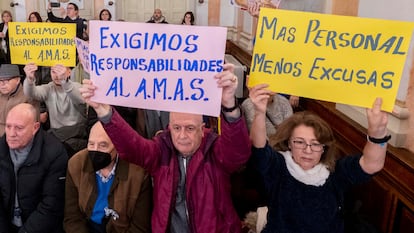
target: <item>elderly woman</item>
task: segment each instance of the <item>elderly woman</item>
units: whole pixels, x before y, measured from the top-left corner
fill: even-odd
[[[367,110],[368,125],[367,140],[362,155],[347,156],[335,162],[335,143],[333,133],[329,125],[316,115],[308,112],[299,112],[284,121],[279,127],[275,135],[267,141],[265,123],[267,101],[273,93],[266,89],[268,84],[260,84],[252,88],[249,95],[255,107],[255,116],[252,124],[251,133],[253,148],[252,160],[263,177],[266,191],[269,198],[268,207],[267,224],[262,232],[272,232],[285,233],[289,232],[302,233],[316,232],[321,233],[344,232],[344,223],[341,214],[342,199],[345,191],[351,186],[368,180],[374,174],[383,168],[387,148],[386,143],[390,138],[387,134],[387,126],[388,118],[387,113],[381,111],[382,100],[377,97],[372,108]]]

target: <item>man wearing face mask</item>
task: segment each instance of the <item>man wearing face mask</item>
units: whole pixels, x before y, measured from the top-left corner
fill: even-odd
[[[104,233],[127,232],[150,232],[151,204],[151,199],[152,191],[150,178],[144,169],[138,166],[129,163],[119,158],[116,150],[112,142],[106,133],[101,123],[97,122],[92,127],[90,133],[87,148],[77,153],[69,160],[67,172],[65,200],[64,226],[66,233]]]

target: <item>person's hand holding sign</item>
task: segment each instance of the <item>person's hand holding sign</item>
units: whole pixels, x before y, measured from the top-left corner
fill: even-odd
[[[270,86],[267,84],[259,84],[251,88],[249,88],[249,97],[254,105],[255,114],[258,115],[258,114],[262,115],[266,118],[266,110],[269,99],[273,97],[275,94],[274,92],[267,89]]]
[[[25,64],[24,71],[26,75],[26,78],[33,83],[34,81],[35,83],[35,73],[38,68],[38,66],[34,63],[28,63],[26,66]]]
[[[110,105],[106,104],[98,103],[91,100],[91,99],[94,95],[97,88],[93,83],[91,80],[85,79],[84,79],[82,83],[83,84],[81,88],[80,87],[80,92],[86,103],[93,108],[96,112],[98,117],[102,117],[108,115],[110,112]]]
[[[234,74],[234,66],[235,65],[227,63],[229,64],[224,64],[223,69],[223,71],[215,76],[216,79],[218,79],[217,84],[218,84],[218,88],[222,88],[222,98],[221,102],[222,106],[222,111],[228,116],[238,118],[240,115],[240,111],[236,110],[238,109],[238,104],[236,100],[235,95],[236,89],[238,85],[238,80],[236,76]]]

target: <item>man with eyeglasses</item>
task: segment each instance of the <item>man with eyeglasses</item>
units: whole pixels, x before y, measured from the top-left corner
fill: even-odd
[[[87,40],[86,32],[87,26],[87,21],[84,19],[79,17],[79,10],[78,6],[74,3],[71,2],[67,4],[66,11],[66,17],[64,18],[60,18],[55,16],[52,11],[51,3],[49,2],[48,8],[47,13],[48,11],[48,18],[50,22],[71,23],[76,23],[76,37],[81,38],[79,39]]]
[[[96,103],[89,98],[94,95],[95,87],[91,80],[84,80],[81,92],[87,103],[94,108],[107,133],[115,146],[121,158],[144,167],[153,176],[154,192],[154,208],[152,216],[152,232],[185,233],[193,232],[204,233],[220,232],[225,233],[241,233],[241,222],[233,206],[230,193],[230,175],[239,169],[248,159],[250,155],[250,143],[247,127],[234,96],[237,85],[237,79],[234,75],[234,66],[230,64],[224,64],[223,71],[215,76],[218,88],[222,88],[222,97],[221,134],[218,135],[211,130],[204,127],[202,115],[186,113],[170,112],[169,127],[151,140],[144,138],[131,128],[127,124],[113,108],[106,104]]]
[[[0,67],[0,94],[1,92],[0,99],[0,136],[4,135],[6,118],[8,111],[15,106],[20,103],[29,103],[37,105],[35,101],[24,94],[22,85],[20,80],[22,76],[20,74],[19,69],[17,65],[7,64],[2,64]]]

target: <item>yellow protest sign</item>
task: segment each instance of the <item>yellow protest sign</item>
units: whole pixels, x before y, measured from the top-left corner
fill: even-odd
[[[273,91],[310,98],[365,107],[371,107],[376,97],[383,97],[383,110],[391,112],[393,108],[414,27],[413,23],[385,20],[320,14],[263,8],[260,13],[248,85],[253,86],[260,83],[268,83]]]
[[[74,39],[76,36],[76,24],[68,23],[38,23],[16,22],[9,22],[9,39],[11,58],[11,64],[26,64],[32,62],[42,66],[52,66],[56,64],[60,64],[71,67],[76,66],[76,48]]]

